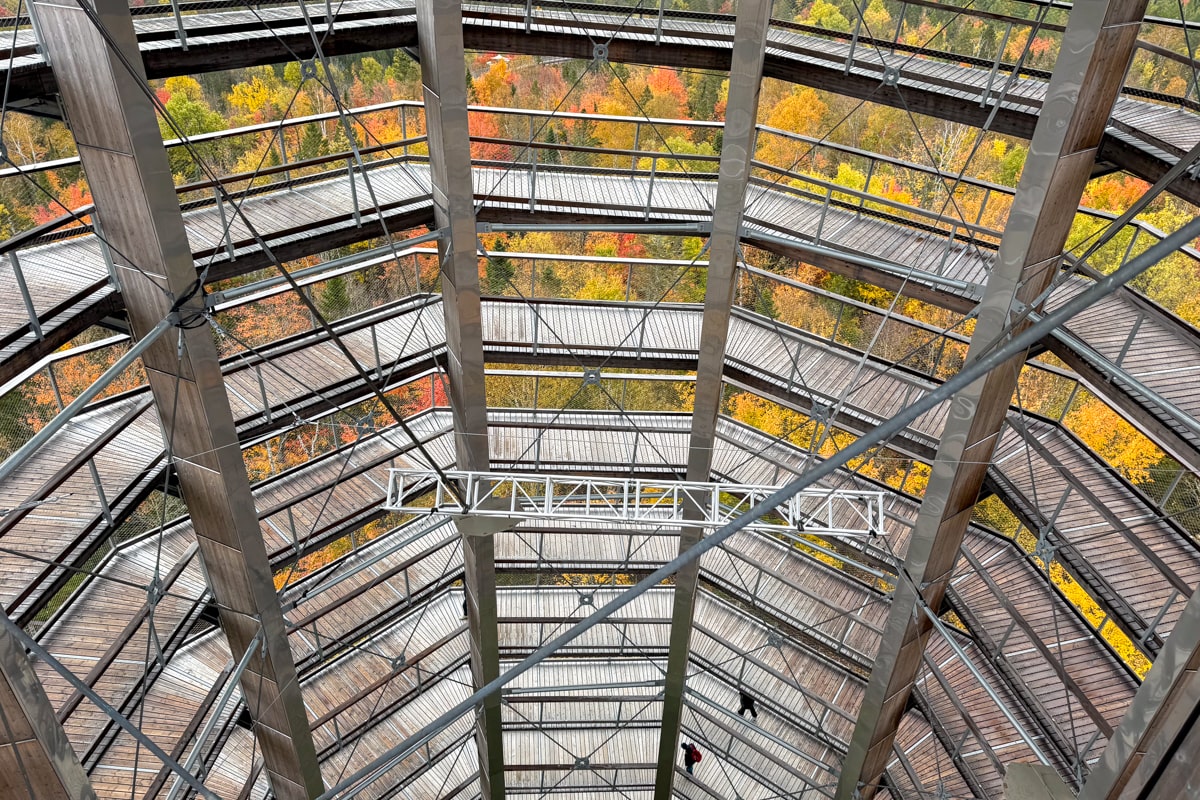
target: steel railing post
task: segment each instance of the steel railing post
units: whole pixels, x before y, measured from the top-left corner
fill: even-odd
[[[281,163],[288,166],[289,162],[286,152],[286,141],[282,122],[281,122],[276,136],[280,154]],[[290,169],[284,171],[285,181],[290,183],[292,179]]]
[[[990,71],[987,82],[981,96],[979,106],[985,109],[990,99],[993,85],[1012,30],[1012,22],[1008,23],[1001,41]]]
[[[40,31],[40,25],[34,3],[30,2],[25,4],[26,9],[37,46],[37,51],[41,54],[44,63],[47,67],[52,66],[50,54],[48,50],[42,43],[44,41]]]
[[[651,173],[649,179],[648,191],[644,213],[644,219],[649,220],[655,180],[656,177],[658,157],[653,155],[651,163]]]
[[[406,106],[400,106],[399,111],[399,122],[401,131],[402,149],[403,156],[407,158],[409,145],[408,141],[406,114]]]
[[[537,166],[538,163],[537,151],[534,145],[534,140],[535,132],[533,116],[529,116],[529,135],[528,148],[530,155],[531,176],[530,183],[529,209],[530,213],[535,212],[536,204]]]
[[[39,342],[45,338],[32,297],[30,293],[22,271],[16,250],[12,250],[8,255],[23,303],[26,309],[30,330]]]
[[[232,261],[235,256],[234,247],[232,241],[232,231],[228,222],[223,204],[221,188],[219,185],[214,185],[213,190],[214,200],[217,211],[222,234],[222,243],[224,244],[228,258]]]
[[[353,158],[348,158],[346,162],[352,205],[354,219],[356,227],[362,228],[362,215],[359,205],[355,169],[355,163]]]
[[[633,142],[633,148],[634,153],[631,156],[631,174],[637,173],[636,172],[638,157],[637,153],[638,153],[640,146],[641,124],[642,123],[638,122],[635,125],[635,130]]]
[[[856,2],[856,7],[857,13],[849,49],[846,57],[843,74],[848,76],[850,73],[854,55],[859,37],[863,19],[862,10]],[[865,5],[870,0],[863,0]]]
[[[189,49],[187,41],[187,35],[182,22],[182,18],[178,3],[178,0],[171,0],[171,5],[173,14],[175,21],[178,37],[182,50],[186,51]],[[32,3],[27,4],[32,7]]]

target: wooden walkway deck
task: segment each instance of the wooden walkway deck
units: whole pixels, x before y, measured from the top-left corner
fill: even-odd
[[[1074,485],[1109,488],[1069,495],[1061,518],[1067,532],[1078,530],[1099,549],[1082,551],[1080,571],[1097,555],[1097,563],[1079,574],[1114,613],[1137,638],[1157,619],[1161,636],[1169,631],[1188,594],[1185,583],[1196,576],[1198,562],[1194,547],[1152,507],[1075,442],[1046,424],[1014,417],[1001,450],[1001,462],[993,477],[1014,507],[1049,516],[1058,505],[1058,495],[1051,498],[1043,475],[1069,475]],[[552,431],[538,441],[501,423],[493,432],[498,465],[533,460],[548,469],[573,469],[584,464],[620,469],[635,459],[644,464],[657,459],[668,472],[681,462],[684,442],[668,431],[650,430],[637,437],[626,427],[596,433],[594,439],[576,441],[565,431]],[[731,329],[730,357],[734,367],[751,373],[750,354],[792,352],[805,367],[789,392],[785,385],[768,386],[768,394],[801,406],[806,393],[831,401],[843,392],[856,359],[849,354],[828,350],[792,331],[767,329],[747,315],[738,315]],[[671,366],[688,369],[696,345],[689,341],[698,323],[699,311],[667,307],[648,314],[641,339],[643,353],[679,358]],[[861,380],[873,389],[849,406],[863,430],[892,414],[894,405],[927,392],[930,384],[869,364]],[[485,330],[490,358],[506,360],[531,351],[536,318],[525,305],[498,301],[486,303]],[[643,310],[594,304],[578,308],[577,326],[558,326],[569,343],[587,353],[591,334],[603,328],[609,348],[640,326]],[[285,553],[297,535],[308,531],[317,512],[294,506],[289,513],[285,500],[263,495],[264,531],[274,553]],[[300,370],[304,364],[321,364],[320,380],[310,373],[308,385],[335,385],[352,374],[348,364],[320,356],[326,346],[318,336],[315,344],[303,349],[298,341],[288,342],[289,356]],[[56,528],[40,515],[22,520],[13,530],[44,548],[49,557],[63,552]],[[943,408],[918,422],[903,438],[918,444],[936,442],[944,412]],[[417,312],[388,318],[393,333],[438,309],[422,305]],[[1058,436],[1061,453],[1052,454],[1031,437],[1033,430]],[[1157,572],[1148,550],[1170,548],[1169,569]],[[568,314],[567,306],[542,304],[543,319]],[[782,472],[747,474],[750,482],[779,482]],[[1142,537],[1127,534],[1128,523],[1147,536],[1153,531],[1157,548],[1147,548]],[[752,368],[767,376],[778,367],[758,356]],[[39,575],[31,565],[18,588],[26,591]],[[335,526],[343,518],[327,514],[320,529]],[[1127,571],[1128,558],[1147,564],[1143,570]],[[586,424],[587,415],[566,414],[559,418]],[[297,394],[303,381],[288,380],[288,393]],[[324,500],[317,494],[305,502],[316,510]],[[903,552],[906,533],[900,530],[894,544]],[[383,481],[377,478],[366,496],[376,496]],[[871,651],[858,644],[855,651],[869,661]],[[1128,591],[1140,597],[1133,607],[1124,599]],[[734,452],[730,469],[745,469]],[[542,451],[552,446],[563,454],[560,459]],[[232,373],[231,382],[246,371],[237,361],[238,372]],[[420,351],[385,352],[388,358]],[[157,429],[152,427],[140,435],[158,437]],[[256,409],[247,405],[242,412],[252,417]],[[364,464],[375,457],[360,451]],[[739,365],[738,352],[749,355]]]
[[[444,594],[460,563],[452,527],[434,517],[417,528],[421,535],[393,534],[284,592],[294,651],[302,667],[309,708],[318,721],[319,746],[335,753],[334,743],[360,729],[379,696],[370,686],[397,655],[431,652],[420,668],[436,673],[464,653],[457,594]],[[705,560],[706,579],[724,590],[753,580],[760,613],[786,623],[786,651],[763,646],[768,632],[758,622],[705,594],[697,617],[696,666],[698,681],[738,679],[730,666],[743,653],[754,653],[742,677],[764,697],[760,713],[783,729],[819,730],[830,739],[792,745],[830,766],[852,730],[860,679],[811,654],[812,640],[840,641],[860,658],[871,658],[883,607],[865,602],[874,592],[792,548],[749,534]],[[1078,731],[1068,745],[1084,751],[1092,734],[1119,718],[1135,687],[1131,679],[1012,545],[974,530],[967,543],[987,571],[960,568],[952,593],[995,632],[1015,622],[1019,629],[1001,647],[1019,675],[1000,674],[984,642],[967,648],[974,666],[1019,703],[1035,699],[1050,717],[1026,721],[1033,728],[1051,718],[1062,729],[1068,716]],[[133,590],[123,595],[100,582],[41,634],[49,649],[86,672],[89,655],[118,645],[114,664],[95,680],[109,700],[129,703],[144,668],[145,622],[123,644],[118,632],[136,618],[144,595]],[[677,471],[686,452],[687,418],[679,415],[632,415],[646,436],[612,437],[630,423],[608,413],[608,430],[580,436],[586,418],[606,415],[577,413],[553,422],[555,436],[543,437],[541,460],[565,463],[587,438],[591,458],[627,471],[630,463],[658,463],[651,440]],[[292,502],[296,508],[332,497],[335,517],[353,518],[357,509],[377,507],[383,489],[363,490],[379,481],[357,467],[387,460],[398,446],[378,439],[361,447],[349,472],[360,488],[333,483],[343,458],[328,456],[255,490],[261,509]],[[172,649],[165,670],[151,683],[149,701],[164,711],[155,735],[169,749],[228,659],[227,651],[207,641]],[[503,592],[503,643],[510,655],[526,652],[586,610],[575,589]],[[653,596],[573,646],[574,655],[636,657],[664,653],[669,597],[655,606]],[[717,467],[731,479],[775,479],[802,466],[802,454],[736,424],[723,421]],[[67,716],[66,728],[79,749],[95,751],[95,776],[115,794],[128,784],[133,742],[116,735],[101,753],[95,746],[103,721],[83,704]],[[186,526],[178,526],[164,540],[162,570],[183,564],[154,622],[161,638],[187,622],[189,602],[174,597],[201,599],[204,587],[194,563],[186,562]],[[528,443],[552,419],[552,413],[497,412],[492,433],[494,458]],[[370,728],[371,741],[392,741],[452,700],[437,694],[415,707],[424,692],[397,706],[385,725]],[[959,723],[948,710],[942,720],[959,732],[986,728],[988,741],[1016,741],[998,707],[982,694]],[[126,549],[103,567],[105,573],[146,584],[157,547],[148,542]],[[413,420],[430,439],[436,457],[450,464],[449,415],[438,411]],[[238,728],[214,764],[226,787],[248,770]],[[934,655],[955,696],[968,696],[977,683],[972,672],[953,658]],[[916,503],[897,496],[890,502],[892,537],[900,543],[915,514]],[[695,732],[732,723],[698,698],[688,703]],[[530,556],[527,543],[505,534],[498,548],[512,564]],[[982,750],[973,767],[991,785],[999,776]],[[701,685],[698,694],[721,705],[732,690]],[[60,708],[70,694],[48,673],[51,697]],[[913,757],[925,779],[937,783],[931,759]],[[929,687],[929,703],[951,703],[946,688]],[[276,555],[291,544],[263,527]],[[402,699],[412,686],[405,677],[388,696]],[[374,745],[357,749],[354,764],[363,762]],[[1103,734],[1088,752],[1089,761],[1103,748]],[[611,550],[612,532],[593,535]],[[146,787],[154,780],[153,771],[138,777]],[[999,596],[986,584],[989,579],[1005,589]],[[1098,721],[1084,702],[1100,706]],[[459,685],[450,680],[433,684],[447,689]],[[341,766],[332,756],[326,770]]]
[[[1200,436],[1128,381],[1110,380],[1115,365],[1195,420],[1200,419],[1200,398],[1180,377],[1200,369],[1200,334],[1127,288],[1104,300],[1068,325],[1069,336],[1089,344],[1094,352],[1083,353],[1067,339],[1048,342],[1098,393],[1129,414],[1151,436],[1176,457],[1200,471]],[[909,272],[910,294],[920,285],[966,309],[990,267],[995,252],[850,209],[831,207],[823,212],[821,203],[757,183],[748,202],[748,240],[755,244],[755,228],[798,241],[819,240],[832,246],[890,261]],[[578,215],[585,208],[594,219],[641,219],[648,206],[657,221],[704,220],[708,214],[715,185],[705,178],[651,178],[614,172],[594,174],[582,181],[578,171],[541,169],[536,177],[537,213]],[[271,245],[319,252],[331,231],[358,230],[351,217],[354,209],[348,178],[344,175],[249,199],[242,208]],[[107,290],[94,292],[95,276],[104,272],[102,257],[90,234],[23,251],[21,263],[38,311],[68,302],[73,309],[89,309],[108,300]],[[532,179],[526,168],[476,170],[476,191],[487,213],[527,219]],[[405,163],[372,170],[370,179],[381,202],[407,213],[428,207],[428,170],[423,164]],[[0,350],[0,363],[23,364],[43,355],[51,343],[24,332],[28,322],[15,305],[0,311],[0,333],[12,341]],[[219,240],[219,214],[212,207],[187,213],[188,230],[196,253],[203,253]],[[233,228],[238,260],[253,265],[258,249],[239,221]],[[1087,287],[1085,279],[1069,280],[1051,300],[1057,305]],[[940,279],[958,281],[967,287],[959,296],[948,295]],[[0,291],[15,280],[9,269],[0,271]],[[550,327],[559,332],[571,329],[559,313]],[[596,344],[620,344],[604,338],[603,330],[596,330]],[[63,331],[77,327],[55,316]],[[367,195],[360,176],[359,200]],[[72,271],[63,270],[64,262],[79,265]],[[548,353],[558,344],[546,337]]]
[[[147,390],[143,389],[77,416],[0,488],[0,506],[11,508],[52,497],[52,501],[3,521],[4,545],[29,557],[22,560],[6,557],[6,569],[0,572],[0,600],[12,615],[20,617],[39,600],[33,590],[55,585],[66,573],[46,566],[45,560],[82,564],[107,536],[105,515],[89,469],[80,460],[96,441],[120,425],[112,439],[94,453],[97,474],[113,516],[120,520],[161,484],[164,443],[156,410],[147,406]],[[361,399],[369,393],[345,357],[319,332],[290,337],[260,350],[260,355],[235,356],[225,359],[227,388],[241,437],[249,440],[302,419],[323,416],[351,399]],[[336,324],[349,348],[373,380],[388,376],[392,387],[433,366],[433,357],[445,349],[444,320],[436,298],[418,298]]]
[[[970,55],[926,51],[916,55],[873,45],[864,37],[852,43],[850,35],[776,23],[772,28],[766,61],[768,75],[974,125],[982,124],[1009,74],[1005,65],[996,72]],[[589,58],[595,34],[613,35],[608,48],[613,60],[653,61],[668,66],[726,69],[729,62],[733,31],[729,16],[665,13],[661,37],[656,35],[656,15],[569,8],[554,2],[539,3],[526,24],[524,4],[483,2],[464,6],[464,38],[469,49]],[[238,9],[213,11],[203,7],[181,18],[187,34],[186,48],[180,43],[173,17],[140,14],[134,18],[148,75],[155,78],[311,57],[311,43],[299,6],[286,4],[249,11]],[[1112,131],[1101,150],[1101,157],[1152,182],[1200,138],[1200,118],[1194,105],[1172,97],[1128,90],[1113,110]],[[342,54],[416,45],[416,28],[411,0],[352,0],[339,5],[327,49]],[[1046,79],[1027,75],[1014,80],[993,124],[998,131],[1028,138],[1045,96]],[[53,78],[34,49],[29,30],[17,32],[11,70],[10,96],[14,102],[53,95]],[[1195,203],[1200,196],[1200,183],[1186,178],[1175,189]],[[307,10],[320,33],[328,28],[324,6],[312,3]],[[887,69],[898,69],[897,86],[881,85]],[[6,36],[0,61],[8,65],[10,36]]]
[[[693,364],[699,311],[682,308],[660,308],[648,313],[637,307],[540,303],[537,312],[515,302],[488,301],[484,333],[490,361],[576,358],[591,364],[625,340],[627,356],[635,366],[650,358],[658,365],[687,370]],[[769,329],[751,315],[737,314],[730,331],[730,377],[798,407],[836,400],[846,389],[858,358],[783,328]],[[271,429],[260,399],[264,385],[276,426],[292,420],[291,411],[319,413],[328,402],[311,393],[313,386],[346,391],[341,397],[363,397],[349,364],[329,354],[330,346],[317,334],[279,344],[279,373],[232,359],[229,388],[242,424],[256,433]],[[379,372],[396,358],[418,370],[433,365],[428,353],[406,334],[439,317],[435,306],[418,305],[418,311],[390,315],[380,312],[340,325],[354,348],[370,351],[369,340],[382,341],[380,363],[367,362],[368,371]],[[852,430],[867,430],[931,388],[931,384],[903,374],[884,372],[885,365],[868,363],[858,383],[868,388],[854,392],[837,421]],[[112,423],[110,410],[103,408],[80,418],[62,437],[64,445],[51,447],[25,467],[30,474],[51,473],[78,456],[87,439],[67,436],[74,430],[89,431]],[[29,549],[62,542],[61,520],[47,518],[48,505],[14,524],[11,541]],[[899,449],[928,459],[931,455],[945,415],[944,406],[922,417],[895,443]],[[1134,495],[1127,483],[1108,474],[1094,459],[1080,458],[1084,451],[1075,444],[1070,464],[1052,463],[1047,469],[1072,469],[1078,481],[1111,484],[1112,492]],[[123,473],[104,472],[107,496],[123,495],[160,457],[157,452],[152,459],[136,462]],[[142,445],[112,451],[119,455],[152,450],[159,436],[153,412],[148,410],[127,435]],[[45,576],[32,561],[9,577],[14,598]],[[1121,526],[1106,514],[1104,501],[1076,495],[1075,501],[1086,504],[1092,525]],[[54,489],[24,495],[24,484],[17,485],[5,500],[15,505],[50,495]],[[77,469],[69,478],[79,483],[80,500],[96,496],[83,469]],[[1162,517],[1162,512],[1147,507],[1145,501],[1134,500],[1130,519]],[[73,550],[33,550],[45,557],[68,557]],[[90,507],[86,520],[95,530],[98,511]],[[568,460],[574,464],[589,463],[583,451]],[[1019,471],[1003,479],[1015,487]],[[1031,463],[1042,464],[1046,457],[1036,452]],[[274,535],[286,540],[287,525]],[[1162,529],[1169,539],[1178,533]],[[514,445],[512,457],[523,455]],[[1174,613],[1164,616],[1169,627]]]

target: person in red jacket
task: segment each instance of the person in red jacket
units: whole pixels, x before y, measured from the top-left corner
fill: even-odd
[[[694,774],[694,765],[700,762],[702,758],[701,752],[693,743],[682,743],[681,748],[684,752],[684,762],[686,770],[689,774]]]

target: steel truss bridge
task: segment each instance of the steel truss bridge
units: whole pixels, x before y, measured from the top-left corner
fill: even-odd
[[[38,774],[70,791],[85,781],[102,794],[180,797],[201,782],[219,797],[337,795],[424,797],[572,796],[605,792],[630,797],[1000,796],[1009,763],[1044,763],[1085,798],[1175,795],[1189,760],[1168,757],[1185,735],[1169,722],[1188,703],[1188,678],[1169,671],[1196,647],[1197,521],[1187,502],[1200,470],[1200,401],[1187,380],[1200,365],[1196,328],[1124,286],[1041,338],[1020,384],[1053,383],[1060,402],[1032,409],[1011,389],[994,393],[994,450],[973,479],[1012,523],[1005,531],[965,518],[956,539],[930,528],[919,496],[952,497],[965,479],[937,488],[946,441],[960,441],[953,400],[940,401],[885,442],[886,483],[841,468],[763,522],[731,534],[668,585],[655,585],[459,718],[438,726],[439,716],[688,548],[687,527],[712,529],[775,488],[826,463],[792,437],[767,435],[718,408],[722,390],[743,391],[859,438],[938,390],[961,369],[970,341],[957,325],[942,329],[745,265],[737,248],[756,248],[906,293],[960,316],[977,312],[1018,237],[984,223],[984,208],[1020,209],[1021,191],[965,177],[957,189],[979,203],[977,217],[936,198],[900,202],[869,193],[871,174],[946,180],[937,169],[760,126],[722,132],[753,145],[772,138],[863,168],[867,189],[844,188],[810,165],[750,161],[741,189],[716,173],[723,156],[677,158],[655,143],[659,128],[705,122],[560,114],[629,129],[634,144],[604,168],[571,165],[579,150],[540,135],[549,112],[471,107],[499,121],[500,136],[430,140],[421,132],[468,108],[443,90],[437,108],[399,101],[198,137],[258,136],[277,150],[280,165],[177,187],[141,186],[165,208],[174,188],[184,214],[164,255],[181,287],[199,275],[215,290],[201,304],[223,349],[182,369],[173,327],[146,362],[209,382],[205,398],[154,383],[64,412],[42,445],[5,464],[0,493],[0,598],[29,641],[1,638],[0,674],[40,685],[44,707],[36,734],[48,752],[72,752],[83,770]],[[777,20],[755,28],[752,1],[734,17],[657,8],[479,3],[460,8],[466,47],[588,60],[603,35],[608,59],[730,71],[731,84],[758,81],[734,44],[758,33],[762,74],[1028,139],[1041,118],[1058,119],[1054,77],[991,54],[957,54]],[[83,152],[97,204],[7,240],[0,278],[0,394],[13,398],[88,357],[110,364],[166,314],[122,268],[135,239],[105,174]],[[123,45],[152,78],[400,47],[421,47],[428,85],[462,80],[453,51],[404,0],[353,0],[339,5],[188,3],[137,8]],[[599,228],[708,237],[702,260],[611,259],[628,268],[624,302],[565,301],[532,284],[472,306],[429,280],[430,264],[462,281],[478,271],[477,232]],[[1076,177],[1125,169],[1188,200],[1200,198],[1185,156],[1200,137],[1195,87],[1174,97],[1114,81],[1081,107],[1113,107]],[[68,116],[81,144],[99,127],[130,125],[123,102],[87,106],[78,91],[113,64],[85,48],[55,56],[56,10],[39,2],[0,51],[11,111]],[[276,340],[232,341],[232,319],[256,304],[398,263],[403,280],[354,313]],[[1067,425],[1073,399],[1087,392],[1104,399],[1177,466],[1149,494],[1091,450]],[[393,114],[403,139],[307,159],[288,151],[288,130]],[[640,276],[698,268],[735,298],[714,349],[712,308],[647,294]],[[459,263],[420,243],[396,243],[230,287],[219,282],[421,225],[458,243]],[[696,414],[630,411],[612,395],[644,381],[695,385]],[[455,408],[426,407],[380,425],[361,408],[408,386],[435,392],[448,371]],[[758,313],[766,286],[826,308],[831,324],[800,330]],[[1090,290],[1100,275],[1058,248],[1043,314]],[[251,484],[218,467],[228,491],[202,490],[187,461],[239,450],[258,468]],[[1123,219],[1112,263],[1126,266],[1167,234]],[[543,398],[556,380],[608,395],[599,408],[547,410]],[[526,380],[529,409],[484,406],[487,377]],[[705,742],[707,757],[694,781],[676,777],[674,737]],[[604,260],[551,253],[505,253],[516,264],[573,270]],[[274,462],[300,433],[321,439],[298,467]],[[8,181],[81,165],[68,159],[2,171]],[[889,615],[911,626],[920,650],[896,652]],[[687,515],[689,487],[707,485],[709,521]],[[760,698],[757,725],[735,714],[740,687]],[[1089,41],[1108,35],[1089,10],[1069,19]],[[492,535],[458,518],[466,511],[509,523]],[[59,350],[97,323],[111,328],[110,338]],[[1189,69],[1195,62],[1133,41],[1124,44]],[[873,536],[846,539],[852,508]],[[434,202],[445,196],[474,202],[474,214]],[[1033,23],[987,11],[1017,34]],[[1043,164],[1033,182],[1072,181]],[[186,453],[194,433],[225,437]],[[277,592],[242,591],[275,575]],[[905,699],[885,716],[882,689]],[[32,667],[10,655],[40,647]],[[233,517],[238,540],[214,532]],[[1080,209],[1097,226],[1116,217]],[[242,498],[223,511],[204,500]],[[180,416],[172,396],[197,402]]]
[[[485,472],[394,469],[390,471],[385,510],[409,514],[440,513],[471,517],[495,517],[505,520],[552,520],[640,525],[690,524],[705,528],[717,528],[726,525],[778,491],[778,486],[598,478]],[[805,533],[846,538],[879,536],[884,530],[883,492],[820,491],[816,489],[799,492],[770,515],[751,523],[747,529],[766,532]],[[432,486],[432,507],[405,503],[407,497]]]

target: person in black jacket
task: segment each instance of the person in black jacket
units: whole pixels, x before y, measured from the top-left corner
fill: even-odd
[[[756,700],[744,690],[739,690],[740,700],[739,715],[744,717],[746,710],[750,712],[752,719],[757,720]]]
[[[694,774],[694,765],[700,761],[702,757],[698,748],[693,743],[682,743],[681,748],[684,752],[684,762],[686,770],[689,774]]]

